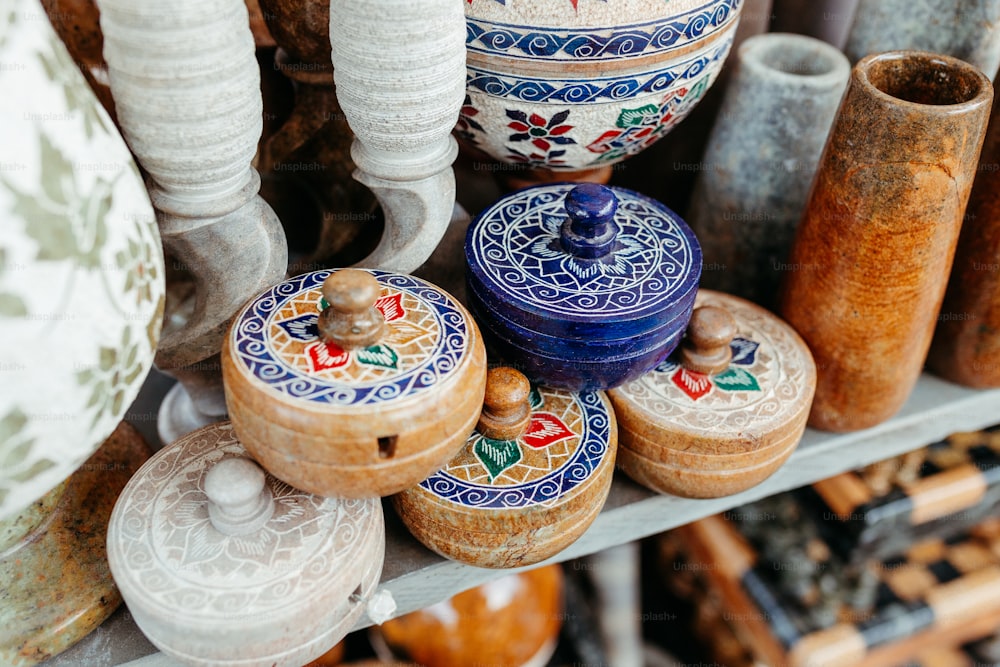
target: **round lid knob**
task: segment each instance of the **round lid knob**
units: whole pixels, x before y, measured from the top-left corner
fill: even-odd
[[[681,347],[680,358],[682,365],[690,371],[711,375],[724,371],[729,365],[732,358],[731,344],[737,332],[737,325],[732,315],[725,309],[715,306],[702,306],[694,310],[688,326],[686,337]]]
[[[222,533],[232,536],[247,535],[260,529],[272,516],[274,509],[273,497],[266,483],[265,474],[257,464],[248,458],[225,458],[214,465],[205,475],[204,490],[209,500],[208,509],[209,518],[213,526]]]
[[[514,440],[523,435],[529,425],[531,416],[530,395],[530,383],[522,373],[509,367],[501,367],[488,370],[483,410],[476,428],[484,437],[494,440]]]
[[[345,349],[365,348],[376,344],[385,332],[385,320],[381,312],[374,306],[382,291],[376,278],[368,272],[354,269],[344,269],[333,273],[323,282],[322,293],[328,304],[319,316],[318,327],[322,339],[326,342],[333,342]]]
[[[601,185],[592,183],[585,183],[575,187],[566,195],[565,206],[568,216],[560,230],[560,242],[563,249],[574,256],[584,259],[593,259],[601,257],[611,252],[615,245],[615,239],[621,230],[614,220],[618,205],[617,197],[611,189]]]

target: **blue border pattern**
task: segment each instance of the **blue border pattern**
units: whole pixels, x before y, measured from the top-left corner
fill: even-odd
[[[467,69],[467,87],[495,97],[512,98],[534,103],[588,104],[612,101],[624,101],[643,95],[660,93],[667,90],[679,82],[692,81],[728,54],[733,40],[731,36],[710,53],[702,53],[687,61],[672,64],[667,68],[638,76],[558,80],[551,77],[514,77],[486,70],[469,65]]]
[[[434,315],[441,334],[433,351],[424,362],[394,377],[364,384],[333,383],[311,376],[285,364],[271,347],[269,337],[272,316],[289,300],[306,291],[319,288],[332,271],[325,270],[312,272],[286,280],[261,294],[240,313],[230,335],[231,350],[241,366],[260,382],[272,389],[291,398],[338,406],[372,405],[405,398],[439,384],[444,378],[458,367],[469,346],[469,334],[466,321],[450,296],[438,288],[412,276],[367,269],[382,284],[407,293],[427,303]]]
[[[620,60],[646,56],[678,48],[691,41],[703,38],[725,25],[739,13],[743,0],[718,0],[706,9],[700,8],[681,16],[674,16],[665,21],[593,29],[590,33],[581,33],[579,28],[555,28],[547,29],[530,26],[504,24],[467,17],[466,47],[469,52],[502,57],[537,60],[563,60],[570,59],[578,61]]]
[[[507,196],[479,215],[468,230],[465,247],[470,279],[478,280],[511,307],[558,317],[596,322],[605,319],[618,321],[626,317],[637,318],[663,309],[689,290],[700,274],[701,255],[694,234],[681,219],[659,202],[624,188],[613,188],[619,202],[615,220],[621,229],[617,237],[624,246],[601,260],[613,263],[606,271],[596,272],[596,263],[581,263],[566,252],[539,253],[539,247],[558,239],[560,226],[565,217],[565,196],[577,184],[562,183],[528,188]],[[579,272],[590,268],[590,275],[582,279]]]
[[[556,470],[536,480],[521,485],[499,486],[475,484],[461,480],[443,471],[439,471],[419,484],[421,488],[435,496],[465,507],[481,509],[516,509],[542,504],[557,499],[591,477],[607,454],[609,447],[611,423],[607,408],[598,392],[585,392],[572,395],[582,411],[584,427],[583,440],[578,447],[572,459]]]

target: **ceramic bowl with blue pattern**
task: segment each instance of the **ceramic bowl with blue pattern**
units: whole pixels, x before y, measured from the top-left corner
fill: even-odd
[[[556,171],[574,171],[607,167],[654,144],[688,114],[716,79],[732,46],[744,0],[519,0],[468,0],[466,7],[467,95],[455,132],[462,141],[503,162]]]

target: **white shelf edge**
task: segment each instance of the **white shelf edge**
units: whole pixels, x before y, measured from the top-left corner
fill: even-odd
[[[924,374],[905,406],[896,417],[871,429],[847,434],[834,434],[808,430],[798,448],[782,468],[760,485],[737,495],[708,500],[693,500],[655,494],[639,487],[619,473],[614,482],[608,504],[587,532],[576,542],[553,558],[525,569],[585,556],[622,543],[644,538],[710,515],[726,511],[740,505],[801,486],[924,446],[956,432],[977,430],[1000,422],[1000,390],[977,391],[958,386]],[[394,522],[387,536],[387,567],[380,587],[392,593],[402,614],[434,604],[462,591],[518,570],[486,570],[442,559],[420,547]],[[177,667],[177,663],[158,652],[145,657],[119,664],[123,667]],[[391,562],[395,554],[408,554],[412,563]],[[367,618],[353,629],[357,630],[371,625]]]

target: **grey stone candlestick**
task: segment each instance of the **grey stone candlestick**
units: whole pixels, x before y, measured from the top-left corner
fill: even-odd
[[[844,51],[853,63],[870,54],[903,49],[922,50],[954,56],[979,68],[993,80],[1000,66],[1000,0],[860,0]]]
[[[827,136],[851,71],[847,60],[837,49],[819,40],[799,35],[773,33],[751,37],[739,48],[737,68],[712,131],[694,190],[687,220],[700,239],[704,255],[703,287],[735,294],[767,306],[773,303],[791,243]]]

